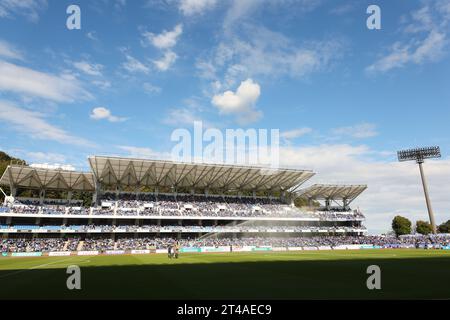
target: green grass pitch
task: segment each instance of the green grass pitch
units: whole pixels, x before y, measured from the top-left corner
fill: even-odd
[[[426,250],[403,250],[320,251],[252,253],[181,254],[179,260],[169,260],[165,254],[114,256],[87,256],[20,258],[0,257],[0,299],[425,299],[450,299],[450,251]],[[81,269],[81,290],[68,290],[66,286],[66,268],[70,265],[78,265]],[[367,290],[366,281],[369,275],[365,272],[368,266],[374,264],[381,267],[381,290]]]

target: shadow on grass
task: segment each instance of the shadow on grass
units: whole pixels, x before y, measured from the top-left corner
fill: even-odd
[[[138,265],[95,267],[81,266],[81,290],[70,291],[66,287],[67,274],[65,268],[4,271],[0,271],[0,299],[450,299],[450,288],[447,282],[450,277],[450,257],[442,258],[375,259],[324,261],[298,261],[223,263],[205,264],[151,265]],[[367,290],[366,281],[369,276],[366,272],[367,267],[374,264],[380,266],[382,290]]]

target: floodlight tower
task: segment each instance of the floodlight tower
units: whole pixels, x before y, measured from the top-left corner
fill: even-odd
[[[440,158],[441,156],[440,148],[437,146],[432,147],[418,148],[398,151],[398,160],[401,162],[406,161],[410,161],[414,160],[419,166],[425,198],[429,216],[430,221],[434,235],[436,232],[436,226],[433,212],[431,204],[429,197],[427,184],[426,179],[424,174],[423,165],[425,159]]]

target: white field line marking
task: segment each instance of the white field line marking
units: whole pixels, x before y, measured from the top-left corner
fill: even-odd
[[[32,270],[36,269],[53,264],[70,260],[74,259],[73,258],[72,256],[71,258],[63,259],[64,260],[59,260],[52,262],[31,267],[27,269],[20,270],[5,274],[6,275],[0,276],[0,278],[2,278],[17,274]]]

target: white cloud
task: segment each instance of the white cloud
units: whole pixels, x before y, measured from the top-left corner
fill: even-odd
[[[418,64],[420,64],[428,60],[431,61],[435,61],[443,55],[444,51],[444,47],[447,43],[446,34],[438,32],[434,30],[429,33],[429,34],[425,40],[423,41],[421,45],[417,47],[411,57],[412,61]]]
[[[86,61],[79,61],[73,63],[74,67],[83,72],[86,74],[93,76],[102,76],[101,70],[103,69],[103,65],[99,64],[93,64]]]
[[[28,152],[26,153],[27,159],[28,161],[37,162],[41,162],[45,161],[53,163],[65,163],[66,159],[65,155],[57,153],[45,152]]]
[[[110,122],[122,122],[127,120],[127,118],[114,116],[109,109],[102,107],[98,107],[96,108],[95,108],[91,111],[90,118],[96,120],[106,120]]]
[[[333,63],[343,55],[345,45],[343,40],[333,39],[321,41],[310,41],[299,44],[279,33],[271,31],[265,28],[245,25],[239,34],[232,34],[228,36],[212,50],[210,57],[197,60],[197,67],[201,76],[214,82],[218,82],[221,88],[227,89],[236,84],[240,79],[252,77],[271,77],[288,76],[294,78],[304,78],[313,73],[327,70]]]
[[[304,128],[299,128],[287,131],[284,131],[280,133],[280,138],[285,139],[286,141],[290,141],[289,140],[301,137],[312,132],[312,129],[307,127],[302,127]]]
[[[161,34],[156,34],[149,32],[143,32],[142,34],[144,38],[143,45],[149,43],[155,47],[163,52],[163,56],[157,60],[153,60],[153,63],[159,71],[167,71],[174,64],[178,57],[176,53],[172,49],[177,43],[178,39],[181,35],[183,31],[183,24],[178,24],[170,31],[164,30]]]
[[[355,3],[345,3],[347,4],[343,4],[336,7],[331,10],[330,11],[331,14],[340,16],[346,14],[355,9]]]
[[[207,79],[214,80],[216,77],[217,70],[212,61],[198,60],[196,63],[196,67],[198,71],[198,75],[202,78]]]
[[[246,112],[253,108],[261,93],[260,86],[251,79],[247,79],[241,83],[235,92],[229,91],[231,90],[226,91],[222,94],[215,95],[212,100],[213,105],[215,105],[220,111],[225,114],[235,113]]]
[[[385,72],[390,70],[394,68],[403,67],[410,59],[409,48],[408,46],[404,46],[398,42],[393,44],[389,54],[381,58],[373,64],[366,68],[366,72],[371,73],[381,72]]]
[[[0,101],[0,120],[14,127],[19,133],[26,134],[31,138],[35,139],[56,141],[63,144],[70,144],[84,146],[92,146],[93,144],[85,139],[74,136],[64,130],[53,125],[47,122],[44,114],[28,110],[18,107],[11,103],[6,101]]]
[[[131,73],[141,73],[148,74],[150,70],[147,66],[138,60],[131,56],[127,54],[126,55],[126,59],[127,61],[122,64],[122,67],[126,70]]]
[[[71,102],[82,99],[83,100],[92,98],[91,94],[85,90],[80,82],[72,75],[66,74],[58,75],[54,75],[37,71],[0,60],[0,91],[11,91],[17,93],[34,96],[59,102]]]
[[[445,56],[449,42],[447,38],[448,34],[448,25],[450,21],[450,16],[447,11],[448,3],[437,1],[413,12],[409,15],[408,24],[402,27],[402,31],[407,39],[403,41],[397,41],[391,45],[387,53],[365,69],[368,74],[384,73],[397,68],[401,68],[409,64],[423,64],[429,62],[436,62]]]
[[[257,9],[259,5],[263,5],[263,1],[257,0],[249,0],[245,1],[233,0],[231,5],[226,14],[223,26],[225,30],[233,26],[237,25],[238,20],[239,20],[246,16],[251,14],[256,7]]]
[[[23,15],[28,19],[33,22],[37,22],[39,19],[40,12],[46,9],[48,5],[47,0],[2,0],[0,3],[0,18],[6,17],[11,18],[15,15]]]
[[[53,169],[71,171],[75,171],[76,169],[73,165],[67,164],[53,163],[49,163],[45,162],[47,163],[34,163],[30,164],[30,167],[45,169]]]
[[[332,134],[336,136],[349,136],[353,138],[359,138],[357,139],[368,138],[373,137],[378,135],[378,132],[376,130],[376,126],[375,124],[367,123],[363,123],[352,126],[349,126],[336,128],[332,129]]]
[[[421,41],[419,45],[415,46],[408,44],[403,44],[397,41],[391,48],[391,52],[387,55],[381,58],[373,64],[366,68],[366,71],[370,73],[383,73],[391,70],[392,69],[404,67],[407,63],[422,64],[426,62],[438,61],[444,54],[444,49],[448,42],[445,34],[434,30],[429,33],[427,37]]]
[[[120,10],[124,7],[126,6],[127,0],[116,0],[114,6],[114,7],[116,10]]]
[[[381,232],[390,229],[390,224],[393,217],[398,214],[404,215],[413,220],[428,220],[427,212],[418,169],[415,163],[400,163],[392,156],[383,160],[370,158],[373,154],[378,153],[364,145],[356,146],[344,144],[328,144],[327,145],[296,147],[280,147],[280,165],[286,167],[293,167],[307,169],[313,169],[317,174],[309,183],[326,183],[367,184],[368,188],[352,205],[355,209],[358,205],[366,216],[369,230]],[[450,207],[447,196],[450,192],[450,186],[447,182],[450,177],[450,158],[439,160],[426,162],[425,169],[429,184],[431,198],[437,221],[440,223],[447,220],[450,213]]]
[[[146,82],[143,84],[143,88],[146,93],[151,94],[159,94],[162,90],[161,88],[150,83]]]
[[[23,60],[23,56],[21,52],[12,46],[12,45],[5,41],[1,40],[0,41],[0,57],[6,58],[8,59]]]
[[[248,79],[242,82],[235,92],[228,90],[221,94],[214,95],[212,99],[212,104],[217,107],[222,114],[237,114],[237,121],[242,124],[245,124],[258,121],[262,116],[262,112],[255,109],[255,105],[261,93],[260,86],[251,79]]]
[[[212,9],[217,3],[217,0],[180,0],[179,3],[179,10],[186,16],[191,16],[197,14],[201,14],[208,10]]]
[[[238,0],[230,0],[231,5],[227,12],[224,20],[223,27],[227,32],[230,32],[232,28],[239,28],[243,22],[244,24],[248,18],[253,18],[256,14],[258,10],[266,10],[274,11],[278,8],[288,9],[293,11],[302,12],[308,12],[316,8],[323,0],[244,0],[246,1]]]
[[[181,126],[185,125],[192,126],[194,123],[194,121],[202,121],[201,117],[200,117],[190,108],[176,108],[169,110],[169,111],[166,117],[163,121],[164,124],[167,124],[173,126]]]
[[[430,8],[431,7],[425,6],[415,11],[410,14],[412,22],[407,25],[406,26],[403,31],[407,33],[414,33],[432,30],[435,26]]]
[[[95,31],[91,31],[87,33],[86,36],[90,39],[94,41],[98,41],[97,33]]]
[[[177,59],[177,57],[176,53],[173,52],[169,50],[170,51],[166,51],[161,59],[153,61],[153,62],[158,70],[162,71],[166,71],[174,64]]]
[[[175,46],[177,42],[179,37],[183,33],[183,28],[182,24],[179,24],[174,27],[174,29],[170,31],[164,30],[161,34],[156,34],[149,32],[145,32],[142,34],[147,42],[151,44],[155,47],[159,49],[169,49]]]
[[[111,82],[106,80],[96,80],[92,81],[92,83],[93,84],[98,87],[102,89],[107,89],[111,87]]]
[[[155,151],[149,148],[144,147],[126,146],[116,146],[117,148],[126,152],[127,152],[127,156],[135,158],[143,158],[160,160],[167,159],[165,160],[170,159],[171,156],[170,153],[163,153]]]

